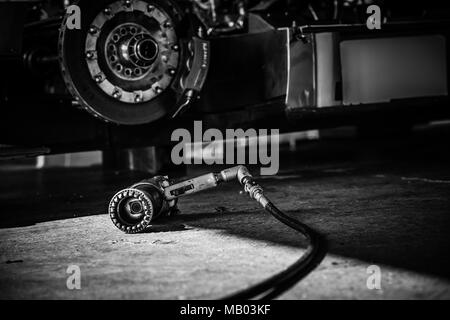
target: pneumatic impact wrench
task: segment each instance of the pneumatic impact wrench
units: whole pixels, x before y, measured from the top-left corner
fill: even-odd
[[[161,216],[168,215],[176,211],[177,198],[215,187],[222,183],[237,179],[244,187],[244,190],[264,207],[269,202],[263,193],[262,189],[253,179],[246,167],[242,166],[236,166],[222,171],[218,173],[211,173],[177,183],[171,184],[167,176],[157,176],[147,180],[142,181],[116,193],[111,200],[109,206],[109,214],[114,224],[121,230],[127,233],[138,233],[148,228],[154,220]]]
[[[118,228],[126,233],[137,233],[143,231],[151,226],[151,222],[162,215],[169,215],[177,209],[177,198],[215,187],[219,184],[237,179],[247,193],[279,221],[299,232],[308,240],[309,244],[306,250],[296,262],[281,272],[255,285],[227,297],[225,299],[247,299],[256,298],[269,299],[274,298],[291,287],[310,272],[322,259],[324,255],[324,250],[320,235],[303,223],[287,215],[280,210],[264,195],[263,190],[255,181],[245,166],[236,166],[217,173],[211,173],[177,183],[170,183],[168,177],[158,176],[138,183],[115,194],[109,203],[109,213],[113,222]]]

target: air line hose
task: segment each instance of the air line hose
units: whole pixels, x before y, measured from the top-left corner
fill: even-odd
[[[265,197],[260,186],[255,182],[251,176],[245,176],[241,181],[245,190],[249,193],[251,197],[261,204],[267,212],[268,212],[281,222],[302,234],[307,240],[309,244],[303,255],[293,264],[283,271],[259,283],[241,291],[225,297],[224,300],[249,299],[259,298],[263,300],[275,298],[293,286],[313,270],[320,262],[324,256],[325,252],[325,242],[321,235],[311,228],[303,223],[295,219],[290,217],[277,208],[272,202]]]

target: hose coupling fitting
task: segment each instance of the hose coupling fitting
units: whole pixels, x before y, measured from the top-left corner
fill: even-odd
[[[261,206],[265,208],[265,207],[269,202],[269,200],[265,197],[263,189],[260,185],[256,183],[251,176],[246,176],[242,179],[242,183],[244,187],[244,191],[249,194],[250,198],[253,199],[258,202]]]

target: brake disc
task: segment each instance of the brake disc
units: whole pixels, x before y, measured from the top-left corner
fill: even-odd
[[[154,121],[171,112],[182,94],[182,78],[189,66],[190,55],[187,43],[180,35],[187,33],[181,27],[183,17],[181,11],[172,0],[81,0],[77,3],[81,12],[81,29],[69,29],[66,23],[67,15],[62,24],[59,37],[59,52],[62,74],[67,87],[82,108],[101,119],[120,124],[141,124]]]

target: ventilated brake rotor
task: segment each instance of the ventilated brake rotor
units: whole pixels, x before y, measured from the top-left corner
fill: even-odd
[[[122,0],[116,1],[106,0],[94,1],[82,0],[78,2],[81,11],[81,30],[68,29],[64,20],[61,30],[59,45],[60,59],[63,76],[69,90],[83,109],[104,120],[121,124],[139,124],[151,122],[167,114],[174,106],[179,95],[179,78],[186,63],[183,63],[185,49],[177,34],[177,28],[181,20],[180,12],[172,1],[152,0]]]

